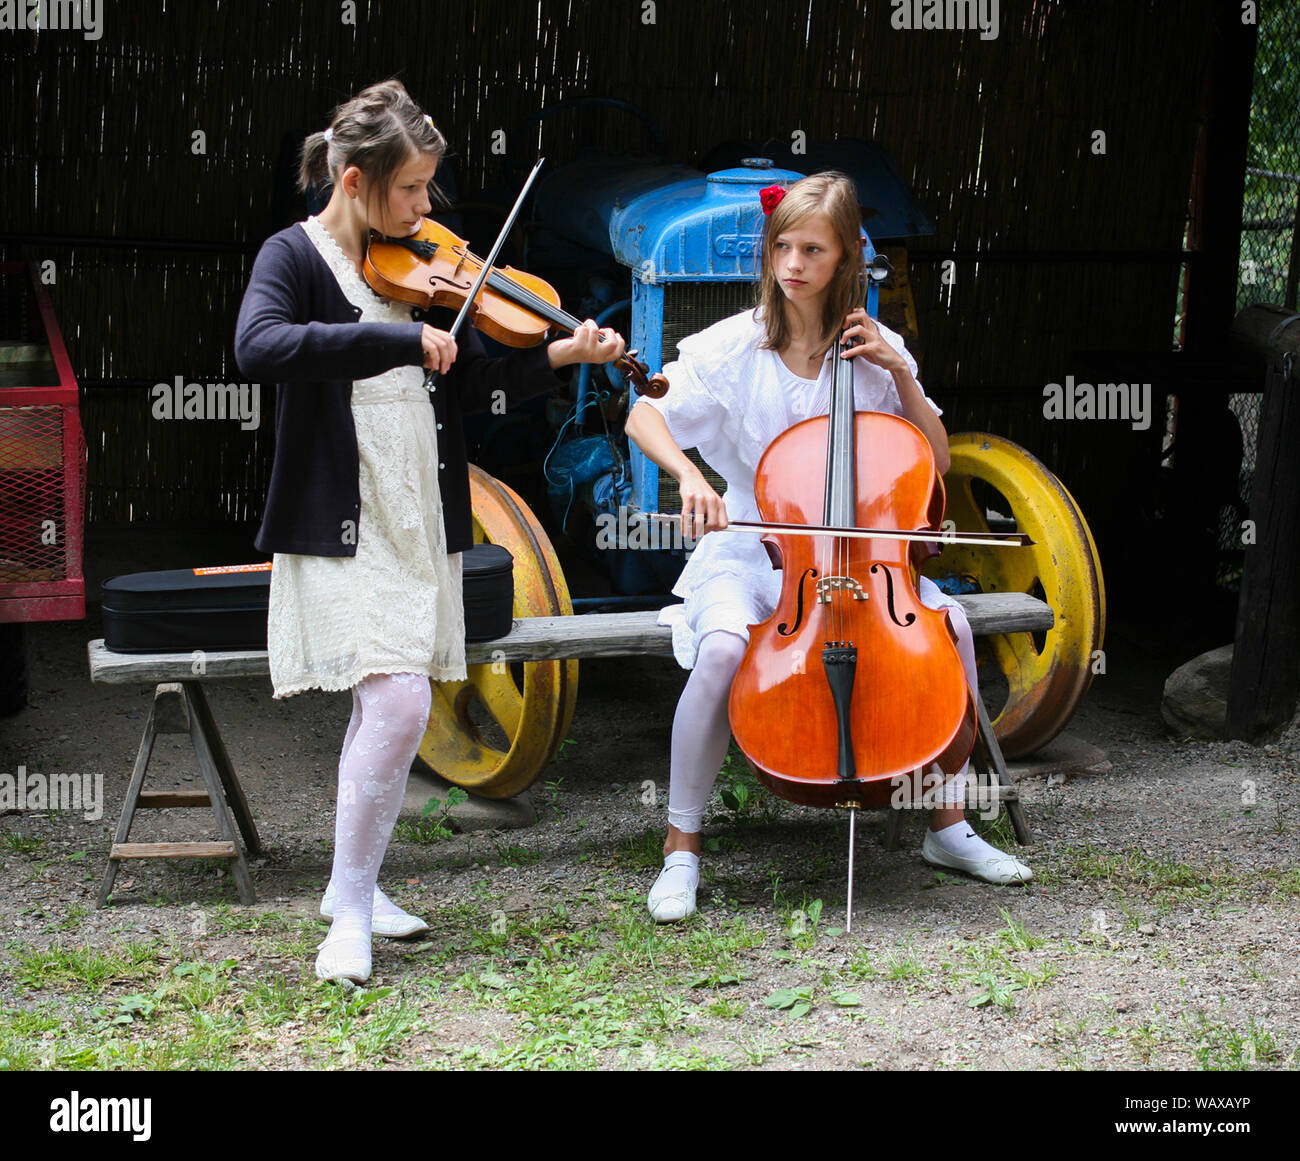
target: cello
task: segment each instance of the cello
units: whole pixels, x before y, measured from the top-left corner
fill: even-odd
[[[729,714],[734,737],[758,779],[780,797],[802,805],[850,807],[851,830],[856,807],[888,805],[901,779],[936,762],[947,778],[958,772],[970,756],[977,730],[977,711],[946,612],[922,605],[912,576],[909,544],[941,524],[945,493],[926,437],[906,419],[882,412],[854,412],[853,369],[840,346],[835,357],[829,414],[800,421],[774,440],[760,459],[754,492],[767,533],[762,538],[783,578],[781,596],[770,618],[750,628],[750,642],[730,689]],[[852,840],[850,836],[849,923],[852,909]],[[813,535],[795,535],[781,527],[802,526]]]

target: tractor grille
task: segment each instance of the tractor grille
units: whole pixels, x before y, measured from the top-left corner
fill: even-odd
[[[754,305],[754,287],[752,282],[680,282],[665,286],[662,366],[677,358],[677,343],[682,339]],[[677,482],[670,474],[661,472],[659,476],[658,512],[679,514],[681,506]],[[711,486],[721,494],[726,484],[703,460],[695,449],[685,449],[689,459],[700,467]]]

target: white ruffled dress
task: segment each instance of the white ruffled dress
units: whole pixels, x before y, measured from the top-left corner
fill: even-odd
[[[354,383],[351,398],[359,456],[360,516],[355,557],[335,557],[274,553],[268,616],[268,647],[274,698],[284,698],[308,689],[346,690],[370,674],[412,672],[442,681],[466,679],[461,555],[447,555],[437,468],[438,452],[434,415],[420,366],[405,366]],[[362,311],[361,321],[411,323],[410,308],[376,295],[314,216],[301,224],[336,278],[346,298]]]
[[[753,490],[759,459],[773,440],[800,420],[829,413],[833,351],[828,353],[816,381],[794,375],[774,350],[759,349],[765,333],[754,311],[746,311],[721,321],[678,343],[679,358],[662,368],[671,388],[663,398],[641,397],[662,415],[676,443],[684,449],[694,447],[727,484],[723,495],[729,520],[757,521],[760,517]],[[662,609],[658,622],[672,627],[675,658],[684,669],[693,668],[701,638],[710,631],[726,630],[749,641],[748,627],[770,617],[780,596],[781,574],[774,569],[758,534],[710,533],[700,540],[672,591],[685,601]],[[855,408],[902,415],[902,406],[891,373],[861,357],[853,358]],[[957,604],[923,576],[918,585],[920,600],[929,608],[943,608]],[[880,334],[904,356],[914,377],[918,368],[897,332],[877,322]],[[942,410],[927,397],[927,402],[937,415]]]

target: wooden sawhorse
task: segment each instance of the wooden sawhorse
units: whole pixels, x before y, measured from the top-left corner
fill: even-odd
[[[257,901],[244,852],[235,838],[237,824],[249,856],[261,855],[260,841],[253,818],[199,680],[157,683],[96,905],[105,907],[122,862],[129,859],[154,858],[229,858],[241,903],[248,905]],[[215,842],[129,842],[129,833],[137,810],[171,807],[195,808],[211,806],[222,838]],[[157,735],[179,732],[190,735],[205,785],[205,790],[146,790],[142,787]]]

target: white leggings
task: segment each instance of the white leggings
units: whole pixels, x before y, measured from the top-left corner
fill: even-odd
[[[747,648],[744,638],[722,630],[707,633],[701,639],[695,663],[676,709],[672,731],[668,822],[682,832],[697,833],[730,741],[728,702],[732,680]],[[978,689],[973,637],[964,609],[955,604],[946,605],[957,639],[956,644],[972,690]],[[941,805],[959,805],[964,799],[969,761],[937,794]]]
[[[400,812],[409,770],[428,724],[432,693],[427,675],[409,673],[370,675],[353,688],[353,710],[340,759],[333,867],[336,918],[350,917],[370,928],[373,897],[379,871],[394,826]]]

